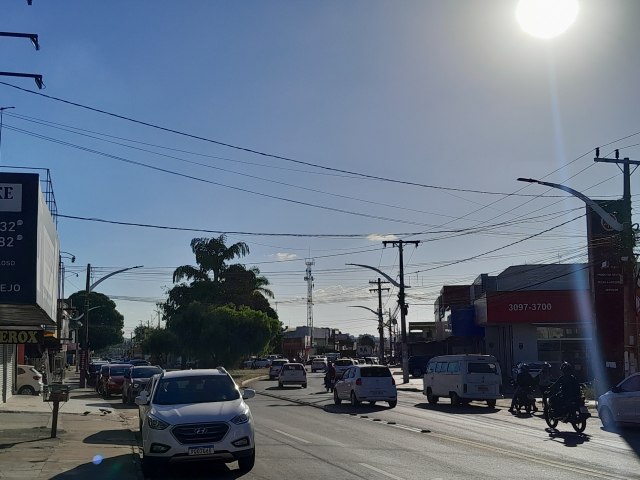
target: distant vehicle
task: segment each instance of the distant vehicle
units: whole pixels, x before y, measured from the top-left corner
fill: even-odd
[[[474,400],[485,401],[490,408],[495,408],[497,398],[503,398],[500,392],[501,382],[501,370],[495,357],[488,355],[478,355],[462,354],[460,355],[445,355],[432,358],[427,365],[427,371],[423,377],[423,392],[430,404],[436,404],[440,397],[450,397],[452,405],[457,406]]]
[[[397,389],[391,372],[388,367],[377,365],[356,365],[347,369],[341,378],[336,381],[334,388],[334,402],[337,406],[344,400],[349,400],[352,406],[358,406],[362,401],[366,401],[373,405],[378,401],[388,402],[390,408],[394,408],[397,404]]]
[[[124,381],[125,372],[131,368],[131,365],[127,364],[109,364],[103,374],[101,380],[102,383],[101,388],[101,393],[104,398],[108,398],[111,394],[122,393],[122,388]]]
[[[257,358],[253,363],[253,367],[251,368],[266,368],[271,366],[271,361],[270,359],[262,358]]]
[[[365,357],[364,360],[365,364],[370,365],[378,365],[379,363],[379,359],[376,357]]]
[[[282,368],[285,364],[289,363],[289,361],[285,359],[276,359],[272,360],[269,372],[269,379],[272,380],[277,379]]]
[[[306,371],[304,365],[300,363],[287,363],[282,365],[278,377],[278,385],[281,389],[285,385],[299,385],[303,388],[307,388],[307,380]]]
[[[255,396],[255,391],[250,389],[241,390],[225,369],[221,367],[217,369],[198,369],[161,373],[149,397],[144,390],[136,399],[136,404],[147,406],[141,430],[143,456],[142,463],[144,476],[152,476],[169,462],[174,463],[199,461],[208,462],[215,461],[227,463],[237,461],[240,472],[245,473],[253,468],[255,461],[255,448],[253,420],[249,407],[244,401]]]
[[[125,363],[128,363],[134,366],[148,366],[152,364],[148,361],[144,359],[132,359]]]
[[[605,429],[612,430],[618,425],[640,425],[640,373],[635,373],[626,378],[608,391],[600,396],[597,400],[598,415]]]
[[[249,357],[251,358],[247,359],[242,362],[242,367],[246,369],[250,368],[254,368],[254,363],[256,359],[256,357]]]
[[[163,370],[157,366],[139,365],[141,366],[133,366],[126,371],[125,370],[124,381],[122,387],[122,403],[133,403],[136,397],[145,387],[151,377],[156,374],[162,373]]]
[[[326,353],[325,356],[326,357],[328,362],[334,362],[340,358],[341,356],[339,353],[335,352],[328,352],[330,353]]]
[[[19,395],[37,395],[43,391],[43,375],[30,365],[18,365],[17,369],[16,390]]]
[[[356,364],[356,362],[351,358],[343,358],[336,360],[334,363],[336,371],[336,376],[340,376],[342,374],[352,366]]]
[[[87,372],[87,377],[86,381],[88,386],[96,386],[97,379],[99,376],[102,365],[109,363],[105,361],[94,361],[88,365]]]
[[[416,378],[422,378],[425,372],[428,362],[436,355],[417,355],[409,357],[408,362],[408,370],[411,375]]]
[[[325,372],[327,368],[328,364],[327,363],[327,359],[324,357],[317,357],[312,360],[311,365],[311,372],[314,373],[318,371],[320,371]]]

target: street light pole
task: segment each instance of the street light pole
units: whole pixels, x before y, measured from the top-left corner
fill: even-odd
[[[102,277],[91,285],[91,265],[87,264],[86,288],[86,292],[84,313],[85,331],[85,341],[84,352],[85,354],[80,367],[80,388],[84,388],[85,386],[88,363],[88,358],[90,350],[89,343],[89,311],[91,310],[89,307],[89,295],[97,285],[114,275],[133,269],[142,268],[142,265],[120,269],[110,273]]]

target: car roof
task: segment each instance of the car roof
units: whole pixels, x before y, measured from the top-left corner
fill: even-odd
[[[181,370],[173,371],[164,373],[163,377],[168,379],[173,378],[177,378],[192,377],[210,375],[229,375],[222,367],[217,369],[203,369]]]

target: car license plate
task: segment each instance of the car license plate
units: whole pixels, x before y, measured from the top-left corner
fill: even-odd
[[[188,455],[191,456],[203,455],[212,454],[214,453],[214,446],[212,445],[209,445],[205,446],[189,447],[188,451]]]

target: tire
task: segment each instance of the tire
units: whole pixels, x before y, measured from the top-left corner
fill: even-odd
[[[392,400],[394,401],[389,401],[388,404],[389,404],[389,408],[391,409],[395,408],[397,404],[397,400]]]
[[[433,404],[434,405],[438,403],[439,399],[439,397],[432,394],[432,392],[431,388],[428,388],[427,393],[427,400],[429,404]]]
[[[571,422],[572,425],[574,429],[577,433],[583,433],[586,428],[586,418],[582,420],[577,422]]]
[[[350,397],[351,404],[353,407],[357,407],[360,403],[360,401],[358,400],[356,395],[354,391],[352,391]]]
[[[545,421],[550,428],[556,428],[558,424],[558,420],[557,419],[553,419],[550,415],[549,408],[544,409],[544,415]]]
[[[527,414],[530,414],[531,412],[531,407],[528,403],[525,407],[525,410]]]
[[[342,402],[338,395],[337,390],[334,389],[333,394],[334,392],[334,404],[336,405],[340,405]]]
[[[487,406],[490,408],[495,408],[496,406],[496,400],[494,399],[490,400],[487,400]]]
[[[250,456],[238,459],[238,463],[239,469],[242,472],[249,472],[254,467],[255,463],[255,450],[253,450]]]
[[[23,395],[35,395],[36,393],[35,389],[32,386],[28,385],[24,385],[18,390],[18,394]]]
[[[307,388],[307,384],[305,382],[303,385],[302,383],[302,388]]]
[[[604,429],[610,431],[614,431],[616,428],[615,420],[611,412],[608,407],[603,407],[598,413]]]
[[[451,401],[451,405],[456,407],[461,405],[462,401],[458,394],[455,392],[451,392],[450,395]]]
[[[279,381],[278,386],[278,387],[282,389],[283,387],[283,383],[280,383]]]
[[[122,398],[122,402],[123,404],[127,404],[128,402],[128,396],[124,394],[124,393],[123,391]]]
[[[103,393],[103,397],[104,399],[108,399],[110,397],[110,393],[108,389],[109,388],[105,389],[104,389]]]
[[[415,368],[412,373],[412,377],[413,376],[416,378],[421,378],[423,375],[423,373],[421,369],[419,368]]]

